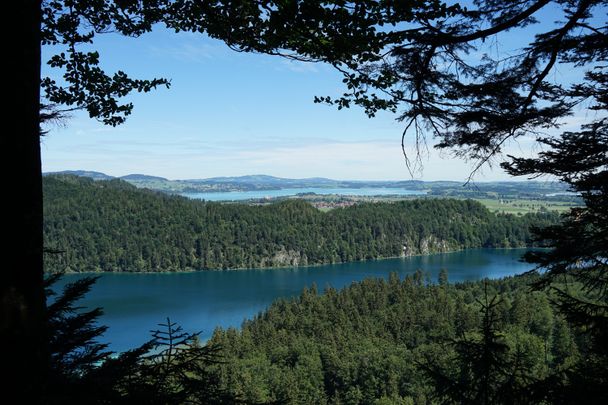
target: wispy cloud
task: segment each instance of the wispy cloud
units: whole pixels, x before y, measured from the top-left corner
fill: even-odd
[[[148,50],[153,56],[163,58],[169,57],[182,62],[190,62],[201,63],[209,61],[225,55],[226,51],[223,47],[201,40],[197,41],[187,42],[179,42],[175,44],[155,45],[149,45]]]
[[[581,125],[587,124],[593,121],[606,116],[606,114],[599,111],[591,110],[587,108],[577,111],[574,115],[564,118],[561,122],[559,131],[576,131],[580,130]]]
[[[285,71],[285,70],[296,73],[309,74],[319,73],[322,65],[317,64],[319,63],[297,61],[293,60],[285,59],[281,59],[279,64],[276,64],[276,69],[280,71]]]
[[[259,173],[298,178],[309,177],[330,177],[340,179],[411,179],[410,174],[405,164],[398,139],[368,139],[352,141],[343,141],[321,136],[314,137],[284,138],[269,136],[258,137],[247,143],[241,138],[211,140],[193,136],[181,136],[163,140],[142,141],[128,138],[102,143],[96,140],[77,142],[60,149],[55,147],[52,156],[44,159],[44,170],[51,171],[78,168],[100,171],[115,175],[122,175],[135,172],[162,176],[170,178],[192,178]],[[446,179],[464,181],[472,168],[461,160],[440,155],[431,149],[430,153],[422,159],[424,170],[415,177],[430,180]],[[486,169],[478,180],[506,178],[499,170]],[[413,156],[415,151],[408,148],[407,153]]]

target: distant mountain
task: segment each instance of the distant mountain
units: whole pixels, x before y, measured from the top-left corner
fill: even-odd
[[[130,175],[121,176],[120,178],[126,181],[157,181],[166,182],[171,181],[167,179],[162,177],[146,175],[142,174],[128,174]]]
[[[201,179],[180,180],[184,182],[216,184],[253,184],[282,187],[297,184],[297,185],[308,184],[334,186],[342,181],[325,178],[315,178],[293,179],[257,174],[259,175],[250,175],[226,177],[217,177]]]
[[[268,175],[262,175],[258,174],[256,175],[232,176],[215,177],[200,179],[195,179],[183,180],[186,181],[197,182],[220,183],[242,183],[246,182],[267,183],[274,183],[282,181],[286,179]]]
[[[228,176],[194,179],[172,180],[163,177],[140,174],[129,174],[118,178],[142,187],[165,189],[164,185],[171,189],[179,189],[191,187],[198,188],[205,186],[221,192],[223,188],[231,190],[250,189],[270,189],[315,187],[324,188],[350,188],[373,187],[419,189],[425,189],[431,185],[437,187],[459,187],[463,183],[452,181],[434,181],[428,182],[417,180],[339,180],[320,177],[304,178],[300,179],[284,178],[261,174],[237,176]],[[65,171],[44,173],[44,175],[55,174],[65,174],[92,178],[96,180],[105,180],[117,178],[100,172],[81,170],[67,170]],[[513,183],[493,182],[495,183],[480,183],[484,185],[494,184],[500,185]],[[152,183],[157,187],[148,187]],[[162,182],[164,187],[159,187]]]
[[[392,180],[341,180],[319,177],[296,179],[278,177],[258,174],[259,175],[253,175],[217,177],[200,179],[177,180],[180,182],[192,184],[223,185],[229,184],[233,185],[252,187],[260,189],[301,188],[313,187],[318,188],[351,188],[374,187],[395,188],[424,189],[428,184],[457,186],[462,183],[445,181],[433,182],[426,182],[415,180],[406,180],[402,181]]]
[[[184,194],[218,192],[321,188],[330,189],[389,188],[423,191],[430,197],[487,198],[520,198],[542,198],[546,197],[557,198],[564,195],[568,191],[568,187],[565,183],[533,181],[511,182],[485,182],[473,183],[463,187],[462,182],[450,181],[432,181],[428,182],[416,180],[388,181],[342,180],[314,177],[316,178],[292,179],[260,174],[253,175],[216,177],[200,179],[176,180],[170,180],[163,177],[140,174],[129,174],[119,178],[139,188],[146,188],[172,194]],[[99,172],[80,170],[45,173],[46,174],[72,175],[91,178],[95,180],[107,180],[116,178]]]
[[[66,171],[50,172],[43,173],[43,175],[75,175],[75,176],[91,178],[95,180],[109,180],[115,178],[115,177],[108,175],[104,173],[94,171],[78,170],[64,170]]]

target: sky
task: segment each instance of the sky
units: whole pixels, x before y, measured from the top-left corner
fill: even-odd
[[[92,170],[115,176],[140,173],[175,179],[187,179],[255,174],[264,174],[290,178],[323,177],[338,179],[384,180],[406,180],[412,178],[405,164],[400,145],[403,126],[392,113],[380,113],[370,120],[358,107],[338,111],[335,107],[313,103],[314,96],[339,95],[344,91],[339,73],[327,65],[291,61],[275,56],[233,52],[221,42],[197,34],[175,33],[160,29],[136,39],[107,34],[97,36],[95,47],[101,53],[102,67],[108,72],[123,70],[135,78],[165,77],[171,79],[171,88],[130,96],[136,107],[126,123],[115,128],[106,126],[80,112],[73,113],[63,126],[52,127],[42,142],[43,171]],[[423,171],[415,174],[413,179],[465,181],[474,163],[442,155],[430,148],[430,154],[425,157]],[[512,180],[498,167],[484,167],[475,181]],[[534,148],[529,139],[510,146],[510,152],[529,153]],[[57,74],[43,65],[43,76]]]

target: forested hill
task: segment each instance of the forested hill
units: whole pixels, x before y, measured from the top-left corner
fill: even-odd
[[[554,213],[530,214],[523,216],[492,214],[480,204],[472,201],[440,199],[427,199],[388,203],[361,204],[324,213],[298,199],[263,206],[211,203],[139,189],[121,180],[99,181],[71,176],[46,176],[43,183],[45,220],[44,225],[45,248],[64,252],[46,255],[46,271],[174,271],[198,269],[247,268],[317,264],[439,252],[476,247],[521,247],[531,243],[530,226],[557,222],[559,217]]]
[[[368,279],[338,291],[330,288],[320,295],[314,287],[303,292],[299,298],[278,300],[253,320],[245,322],[241,329],[216,330],[210,342],[223,348],[224,362],[219,366],[216,374],[222,388],[242,397],[244,403],[361,404],[495,404],[573,403],[574,397],[564,401],[562,396],[567,391],[564,370],[587,370],[583,362],[579,369],[575,366],[586,346],[586,339],[570,329],[564,318],[551,307],[549,292],[530,291],[530,283],[537,278],[530,276],[452,285],[440,277],[439,284],[428,285],[422,272],[402,280],[394,273],[388,279]],[[487,300],[493,303],[485,319],[482,305]],[[487,398],[479,398],[482,388],[480,380],[486,382]],[[484,334],[485,321],[491,324],[491,333]],[[589,387],[590,392],[598,387]]]

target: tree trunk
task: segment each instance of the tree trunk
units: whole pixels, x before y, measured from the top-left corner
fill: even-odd
[[[12,25],[10,42],[16,43],[17,48],[5,65],[10,71],[5,77],[9,90],[5,98],[9,105],[9,113],[5,122],[5,133],[1,136],[4,158],[5,193],[4,199],[8,207],[4,212],[6,219],[3,229],[3,263],[1,295],[2,305],[0,326],[2,339],[4,378],[4,386],[16,393],[19,403],[40,403],[48,364],[47,339],[45,332],[45,300],[43,282],[42,198],[39,120],[41,52],[40,36],[41,0],[21,0],[12,4],[16,10],[7,14],[16,19]]]

